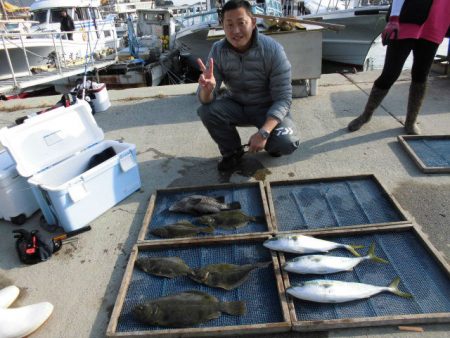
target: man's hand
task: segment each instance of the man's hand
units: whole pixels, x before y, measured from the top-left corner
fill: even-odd
[[[212,100],[212,93],[216,85],[216,81],[214,75],[214,60],[211,58],[209,61],[209,66],[208,70],[200,58],[197,61],[197,62],[202,73],[199,78],[198,82],[201,89],[200,95],[203,102],[208,102]]]
[[[267,142],[267,139],[264,139],[262,135],[258,132],[257,132],[251,136],[248,143],[249,143],[249,147],[248,152],[253,153],[259,152],[260,151],[264,149]]]
[[[398,36],[399,28],[399,17],[397,16],[390,16],[389,21],[385,27],[384,31],[382,33],[382,43],[384,46],[387,45],[390,40],[396,40]]]

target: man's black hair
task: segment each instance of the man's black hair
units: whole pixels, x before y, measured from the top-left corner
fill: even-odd
[[[241,8],[244,8],[249,15],[252,16],[252,7],[251,5],[248,1],[244,0],[228,0],[230,1],[226,2],[222,9],[221,8],[220,15],[221,21],[223,21],[224,16],[225,12]]]

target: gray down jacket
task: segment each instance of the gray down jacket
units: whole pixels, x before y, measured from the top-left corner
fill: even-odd
[[[248,106],[252,105],[259,106],[266,112],[266,116],[272,116],[282,121],[289,112],[292,99],[291,72],[291,66],[282,46],[271,38],[259,33],[256,29],[253,33],[252,44],[249,50],[244,53],[239,53],[234,50],[225,38],[213,44],[208,59],[214,58],[214,74],[216,81],[215,96],[222,83],[226,85],[227,91],[225,95],[242,105]]]

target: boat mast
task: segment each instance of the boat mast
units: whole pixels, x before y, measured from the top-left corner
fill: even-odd
[[[7,12],[4,5],[3,0],[0,0],[0,5],[3,16],[5,20],[8,20],[8,17]]]

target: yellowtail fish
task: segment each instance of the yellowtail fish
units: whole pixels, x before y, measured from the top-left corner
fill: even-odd
[[[283,269],[289,272],[301,274],[329,274],[344,271],[351,271],[352,269],[363,261],[369,260],[380,263],[387,263],[389,262],[375,255],[375,244],[373,243],[370,248],[367,255],[362,257],[342,257],[322,255],[309,255],[296,257],[284,264]]]
[[[359,257],[361,255],[354,249],[365,247],[358,245],[349,245],[337,243],[303,235],[280,235],[266,240],[263,244],[264,246],[272,250],[285,252],[302,254],[324,252],[340,248],[346,249],[354,255]]]
[[[303,282],[288,288],[285,292],[294,297],[303,300],[322,303],[339,303],[368,298],[382,292],[390,292],[398,296],[405,298],[412,298],[411,294],[399,290],[398,286],[401,278],[396,277],[389,286],[377,286],[368,284],[330,280],[313,280]]]

